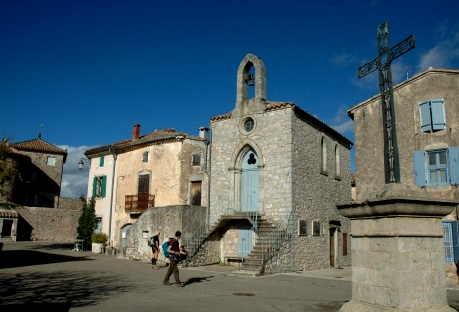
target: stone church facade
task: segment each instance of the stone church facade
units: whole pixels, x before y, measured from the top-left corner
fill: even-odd
[[[231,112],[211,119],[211,153],[210,208],[209,223],[212,227],[222,223],[222,219],[228,219],[224,227],[220,226],[219,242],[220,258],[225,259],[237,255],[250,255],[261,235],[254,226],[254,218],[263,219],[275,228],[290,231],[288,237],[275,255],[271,255],[263,267],[265,272],[317,269],[350,265],[349,221],[337,212],[336,203],[351,200],[350,150],[352,142],[324,123],[290,102],[275,102],[266,100],[266,69],[262,59],[249,53],[240,63],[237,74],[237,95],[236,106]],[[237,216],[245,213],[251,216],[251,222]]]

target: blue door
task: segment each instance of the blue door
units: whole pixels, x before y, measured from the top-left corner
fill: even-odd
[[[259,179],[258,158],[256,154],[251,150],[244,156],[242,164],[242,178],[241,189],[241,211],[247,212],[250,211],[258,211],[259,189]]]
[[[244,257],[248,255],[252,250],[253,243],[252,242],[252,226],[250,225],[240,225],[239,228],[239,255],[240,257]]]

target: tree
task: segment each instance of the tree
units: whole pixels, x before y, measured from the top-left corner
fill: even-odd
[[[78,232],[78,238],[83,239],[87,245],[92,244],[92,236],[95,230],[97,225],[96,221],[95,206],[95,202],[94,198],[91,198],[86,202],[83,196],[79,198],[84,202],[81,215],[78,221],[77,234]]]
[[[16,168],[13,164],[13,153],[8,143],[9,137],[8,139],[4,134],[2,140],[0,143],[0,198],[7,199],[11,194],[11,190],[16,179],[21,180],[21,176]],[[11,209],[15,208],[15,204],[2,200],[0,203],[1,208]]]

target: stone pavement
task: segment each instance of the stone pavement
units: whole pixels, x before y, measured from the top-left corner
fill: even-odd
[[[180,268],[180,279],[186,284],[182,287],[161,285],[167,269],[152,270],[149,264],[144,262],[124,259],[109,255],[95,254],[90,251],[72,251],[72,244],[49,242],[6,242],[0,254],[0,312],[29,310],[64,311],[182,311],[190,312],[224,311],[261,311],[265,312],[284,311],[338,311],[345,302],[351,299],[351,268],[309,271],[258,277],[239,277],[232,274],[238,267],[217,265],[197,267]],[[448,289],[448,303],[459,312],[459,290]]]

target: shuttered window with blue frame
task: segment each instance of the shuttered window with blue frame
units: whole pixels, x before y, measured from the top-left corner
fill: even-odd
[[[453,222],[443,222],[443,229],[444,253],[446,262],[459,262],[459,248],[458,229],[458,225],[457,220]]]
[[[440,185],[449,184],[454,185],[459,184],[459,147],[453,147],[446,150],[420,151],[413,151],[414,175],[415,184],[419,186],[433,185]]]
[[[420,127],[423,132],[437,131],[446,129],[446,122],[444,106],[444,99],[433,99],[419,103],[420,121]]]

